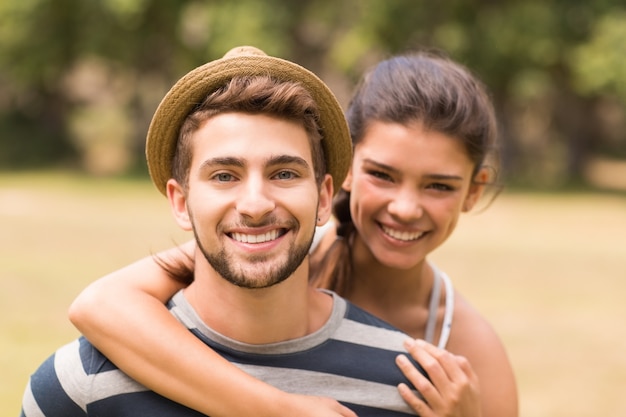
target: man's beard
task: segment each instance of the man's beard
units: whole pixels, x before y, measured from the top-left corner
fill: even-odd
[[[229,256],[224,248],[212,252],[207,250],[202,244],[194,227],[193,229],[196,242],[200,250],[208,262],[221,277],[233,284],[240,287],[250,289],[257,289],[266,288],[278,284],[291,276],[302,263],[308,254],[313,240],[314,232],[304,244],[295,245],[287,251],[287,259],[280,264],[269,267],[263,264],[270,257],[276,258],[276,254],[272,255],[261,254],[252,256],[246,260],[246,265],[250,265],[255,263],[259,263],[259,269],[252,271],[249,269],[239,267],[235,262],[232,256]],[[299,230],[299,227],[291,227],[290,230]]]

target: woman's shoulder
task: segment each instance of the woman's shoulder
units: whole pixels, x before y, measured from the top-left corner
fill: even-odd
[[[500,363],[508,364],[508,359],[502,342],[500,337],[488,319],[465,299],[462,295],[455,291],[455,304],[454,321],[447,349],[454,354],[465,356],[475,366],[481,363],[488,363],[492,365]]]
[[[455,294],[453,334],[455,337],[451,337],[451,342],[460,340],[463,344],[478,337],[478,338],[495,335],[497,336],[491,324],[483,314],[478,310],[461,294],[455,289]]]
[[[517,416],[517,389],[513,369],[504,345],[499,335],[488,319],[475,308],[457,292],[455,304],[455,319],[447,348],[453,354],[464,356],[469,362],[480,380],[481,394],[485,399],[483,403],[485,409],[492,410],[485,415]]]

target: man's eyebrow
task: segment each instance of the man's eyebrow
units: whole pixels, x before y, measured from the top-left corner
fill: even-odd
[[[275,156],[271,156],[267,159],[266,164],[268,166],[291,165],[299,165],[307,169],[311,166],[305,159],[298,156],[286,155],[279,155]],[[205,160],[201,165],[200,170],[211,166],[227,166],[243,168],[246,164],[245,159],[234,157],[216,157]]]
[[[304,168],[308,169],[310,166],[308,162],[304,159],[298,156],[286,155],[280,155],[276,156],[273,156],[268,159],[267,164],[268,166],[289,165],[293,165],[293,164],[302,166]]]
[[[245,162],[241,158],[231,157],[216,157],[205,160],[200,166],[200,170],[211,166],[222,166],[245,167]]]
[[[425,177],[435,180],[463,181],[463,177],[458,175],[452,174],[430,173],[425,175],[427,176]],[[400,172],[399,170],[389,165],[385,164],[369,159],[365,158],[363,161],[378,168],[395,174],[399,174]]]

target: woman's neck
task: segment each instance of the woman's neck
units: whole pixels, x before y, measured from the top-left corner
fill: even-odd
[[[415,319],[416,314],[423,312],[427,315],[429,302],[433,284],[434,274],[426,259],[423,260],[410,269],[398,269],[385,266],[376,259],[365,245],[356,238],[352,247],[352,259],[353,265],[350,291],[344,296],[355,304],[376,315],[398,326],[394,321],[398,321],[400,315],[411,311],[411,318]]]

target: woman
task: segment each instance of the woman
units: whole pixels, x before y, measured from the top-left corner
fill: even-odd
[[[427,401],[420,400],[405,386],[398,387],[402,396],[421,416],[450,416],[517,417],[517,395],[513,373],[502,344],[490,325],[453,289],[447,276],[427,261],[426,256],[444,242],[454,230],[461,212],[470,211],[482,195],[490,175],[485,162],[494,145],[496,133],[494,110],[483,87],[466,69],[444,57],[422,53],[394,57],[378,64],[361,82],[349,106],[347,117],[354,145],[354,160],[335,205],[336,227],[321,232],[311,256],[313,284],[336,292],[418,340],[407,344],[407,349],[426,370],[431,380],[418,376],[400,356],[397,362]],[[75,325],[125,372],[160,393],[208,415],[352,415],[332,401],[283,393],[236,371],[190,335],[170,317],[163,303],[185,284],[170,280],[151,258],[146,258],[89,286],[73,304],[70,315]],[[157,341],[163,337],[181,340],[177,347],[165,346]],[[155,323],[159,317],[159,328],[144,329],[145,316]],[[183,257],[179,251],[171,250],[160,256]],[[182,252],[192,253],[192,242]]]

